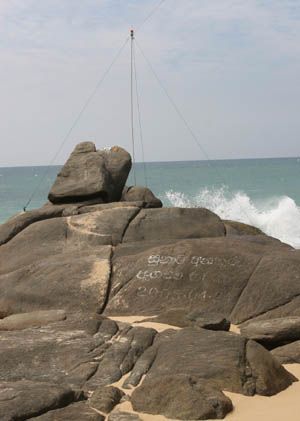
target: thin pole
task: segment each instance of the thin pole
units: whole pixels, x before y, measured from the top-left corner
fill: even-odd
[[[134,131],[134,103],[133,88],[134,90],[133,81],[133,74],[134,70],[133,65],[133,49],[134,35],[134,31],[132,28],[130,32],[131,42],[131,128],[132,144],[132,148],[133,168],[133,172],[134,184],[136,187],[136,182],[135,161],[135,150]]]

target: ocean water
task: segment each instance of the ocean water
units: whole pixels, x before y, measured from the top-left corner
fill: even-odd
[[[163,202],[165,206],[194,207],[206,207],[225,219],[231,219],[251,224],[261,229],[268,234],[292,245],[300,249],[300,158],[277,158],[275,159],[257,159],[205,161],[166,162],[148,163],[144,166],[138,162],[135,166],[137,185],[147,185]],[[16,213],[21,211],[31,194],[35,192],[33,199],[28,209],[41,206],[47,199],[47,194],[59,170],[60,166],[46,167],[31,167],[0,168],[0,223]],[[128,182],[129,186],[133,184],[133,174],[131,173]]]

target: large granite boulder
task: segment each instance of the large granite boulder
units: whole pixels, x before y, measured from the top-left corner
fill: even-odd
[[[84,200],[97,199],[101,202],[112,202],[120,199],[126,181],[131,168],[131,156],[123,149],[116,146],[108,149],[97,151],[93,142],[84,142],[77,145],[62,169],[59,173],[56,180],[49,193],[49,200],[53,203],[67,203],[78,202]]]
[[[52,309],[62,309],[100,311],[106,301],[110,278],[111,267],[110,262],[111,246],[119,243],[130,221],[138,213],[139,208],[132,206],[116,207],[95,212],[67,217],[55,218],[33,223],[0,248],[0,283],[2,292],[0,298],[0,313],[2,317],[19,312]]]
[[[126,387],[137,385],[146,373],[146,379],[156,379],[162,376],[175,376],[188,375],[202,380],[219,389],[251,396],[257,394],[268,396],[275,394],[288,387],[296,378],[286,371],[272,355],[260,345],[255,342],[229,332],[213,331],[197,328],[184,328],[165,339],[159,340],[152,345],[143,356],[143,364],[139,363],[133,369],[132,373],[126,381]]]
[[[128,243],[117,246],[112,259],[113,265],[110,295],[106,309],[106,314],[117,315],[141,314],[155,316],[168,310],[180,307],[185,308],[187,313],[193,310],[198,310],[204,313],[218,313],[231,320],[231,315],[243,291],[246,287],[262,257],[267,250],[273,250],[273,246],[261,245],[241,240],[244,237],[232,238],[221,237],[215,238],[192,239],[176,241],[170,241],[165,244],[149,242]]]
[[[122,193],[131,164],[130,156],[119,147],[98,151],[91,142],[78,145],[59,175],[49,195],[52,202],[40,209],[18,215],[0,227],[0,418],[6,420],[37,418],[42,420],[86,419],[103,420],[102,412],[107,413],[107,419],[139,419],[139,415],[124,412],[118,404],[123,394],[113,386],[128,373],[122,388],[138,387],[132,396],[132,404],[137,410],[183,419],[222,418],[233,406],[223,394],[223,390],[250,395],[272,395],[288,387],[295,379],[277,361],[299,361],[298,341],[275,349],[272,353],[251,339],[266,340],[245,332],[247,320],[269,329],[266,319],[285,318],[279,322],[272,320],[272,343],[276,345],[298,338],[298,325],[290,322],[300,315],[300,253],[251,227],[222,220],[207,209],[149,209],[161,205],[147,188],[134,187]],[[174,328],[160,332],[119,316],[149,316],[148,321],[171,324]],[[242,331],[248,338],[227,332],[231,323],[243,323]]]

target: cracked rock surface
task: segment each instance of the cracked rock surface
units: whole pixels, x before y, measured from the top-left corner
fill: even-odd
[[[49,203],[40,209],[17,215],[0,227],[0,419],[6,421],[31,419],[48,420],[138,420],[148,413],[186,420],[225,418],[233,405],[223,392],[229,391],[250,396],[256,394],[268,396],[281,392],[297,380],[280,363],[300,362],[299,339],[300,296],[300,252],[246,225],[222,220],[207,209],[162,208],[151,192],[142,188],[127,189],[120,200],[128,173],[129,157],[120,148],[98,154],[91,143],[79,145],[54,185],[50,197],[54,204]],[[241,335],[227,331],[231,324],[241,324]],[[153,327],[133,322],[132,316],[147,319]],[[125,397],[136,413],[131,413],[121,406]],[[92,166],[85,172],[88,162]]]

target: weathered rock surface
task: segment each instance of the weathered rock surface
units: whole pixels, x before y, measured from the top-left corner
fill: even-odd
[[[105,343],[113,338],[118,331],[118,327],[115,322],[104,319],[100,316],[83,314],[69,314],[66,320],[49,324],[40,328],[1,332],[0,359],[2,363],[0,367],[0,380],[17,381],[24,379],[34,381],[56,382],[60,384],[68,384],[71,388],[79,389],[97,371],[99,363],[98,358],[102,356],[105,351],[102,347]]]
[[[146,412],[152,414],[162,414],[167,417],[172,419],[191,420],[223,419],[233,408],[230,399],[225,396],[221,391],[198,379],[188,376],[182,376],[168,375],[166,376],[160,376],[153,378],[147,378],[141,386],[133,392],[131,400],[134,410],[141,412]]]
[[[91,142],[84,142],[77,145],[64,166],[61,170],[49,194],[49,200],[53,203],[73,203],[77,201],[87,200],[97,198],[106,202],[119,200],[131,167],[131,157],[125,150],[119,147],[113,147],[108,150],[103,150],[97,151],[95,145]]]
[[[8,249],[0,251],[0,282],[1,288],[0,305],[2,317],[12,314],[43,310],[57,309],[98,311],[104,306],[106,300],[110,276],[110,264],[111,246],[97,247],[90,251],[87,244],[78,245],[78,249],[71,247],[68,251],[68,242],[61,232],[61,241],[55,241],[55,231],[49,227],[48,241],[34,249],[34,239],[32,239],[31,248],[26,247],[27,238],[30,244],[30,234],[25,231],[19,235],[23,237],[23,245],[20,237],[15,243],[14,239],[6,245],[1,247]],[[53,240],[53,247],[51,251],[51,235]]]
[[[63,408],[55,410],[50,411],[45,414],[38,417],[32,418],[36,421],[104,421],[105,417],[95,411],[91,408],[89,406],[86,402],[77,402]]]
[[[102,356],[97,372],[87,381],[85,388],[88,390],[94,390],[100,387],[111,384],[119,380],[124,375],[131,371],[139,358],[152,344],[156,333],[155,329],[148,329],[141,327],[128,327],[121,331]]]
[[[295,317],[278,318],[267,320],[250,321],[241,326],[240,330],[242,335],[250,339],[252,339],[268,347],[274,347],[298,340],[300,340],[300,317],[294,316]]]
[[[247,285],[243,291],[237,304],[231,316],[231,321],[235,323],[240,323],[247,320],[268,312],[276,308],[281,307],[289,303],[300,294],[300,251],[297,250],[290,252],[282,250],[280,253],[274,253],[264,256],[260,262]]]
[[[89,401],[89,405],[93,408],[103,413],[108,413],[112,411],[114,407],[118,404],[124,395],[124,392],[117,388],[112,386],[105,387],[101,387],[95,390],[92,396]]]
[[[200,208],[196,209],[170,208],[165,208],[161,209],[146,209],[142,210],[129,226],[124,238],[124,242],[171,240],[185,238],[218,237],[225,235],[225,229],[221,219],[208,210]]]
[[[246,395],[252,395],[256,393],[269,396],[275,394],[289,386],[296,379],[289,373],[273,358],[271,354],[260,345],[235,334],[227,332],[219,332],[196,328],[185,328],[173,334],[168,338],[157,342],[144,354],[143,371],[140,364],[134,368],[131,375],[126,382],[126,386],[138,384],[144,374],[146,374],[146,379],[162,377],[172,375],[176,376],[187,375],[207,381],[216,388]]]
[[[64,310],[49,310],[47,311],[39,311],[28,313],[23,313],[12,315],[0,320],[0,330],[6,330],[10,331],[15,330],[20,330],[33,327],[40,327],[48,324],[54,322],[63,320],[66,318],[66,314]]]
[[[16,235],[23,230],[28,226],[36,222],[52,218],[56,218],[62,216],[63,210],[64,212],[64,207],[60,206],[58,207],[49,207],[25,212],[14,216],[4,223],[0,225],[0,246],[6,243],[10,240]]]
[[[300,340],[299,340],[283,346],[281,346],[276,348],[272,350],[272,355],[282,364],[287,364],[300,363]]]
[[[0,402],[0,407],[1,421],[24,420],[34,417],[53,409],[62,407],[67,405],[75,399],[75,393],[68,387],[59,385],[54,383],[40,382],[35,382],[24,380],[13,382],[5,382],[1,381],[0,386],[0,393],[1,397]]]
[[[144,203],[144,207],[147,208],[160,208],[163,206],[161,200],[156,197],[151,190],[145,187],[138,186],[134,186],[128,187],[126,185],[122,193],[122,197],[121,200],[126,202],[130,202],[141,201]]]
[[[224,417],[231,408],[231,402],[223,395],[222,390],[246,394],[272,395],[288,387],[296,379],[278,363],[299,361],[298,323],[295,318],[300,316],[300,252],[252,227],[231,221],[223,221],[207,209],[151,208],[162,205],[148,189],[136,187],[124,191],[120,201],[131,163],[129,153],[117,147],[97,152],[92,142],[78,145],[58,177],[50,194],[51,203],[38,210],[22,213],[0,226],[0,379],[1,385],[0,418],[6,420],[34,418],[48,420],[83,419],[102,420],[101,411],[109,413],[108,420],[139,420],[138,415],[119,412],[120,392],[111,386],[129,373],[122,387],[138,386],[133,395],[133,403],[142,410],[178,418]],[[106,316],[152,316],[151,320],[176,326],[161,332],[134,324],[113,321]],[[226,332],[231,323],[243,323],[244,334],[270,347],[293,340],[291,344],[274,349],[272,354],[261,345],[245,337]],[[248,333],[251,326],[259,330]]]
[[[13,331],[1,332],[0,359],[2,363],[0,367],[0,380],[13,381],[25,380],[51,382],[67,385],[74,390],[84,390],[90,392],[95,390],[99,387],[109,385],[118,380],[132,369],[139,358],[152,344],[156,334],[156,330],[139,327],[131,327],[127,324],[120,329],[114,321],[96,315],[78,314],[69,314],[66,320],[50,324],[41,328],[27,329],[20,331]]]
[[[219,313],[230,320],[230,315],[251,277],[263,254],[269,246],[255,244],[237,239],[222,237],[221,238],[197,239],[174,241],[161,245],[150,243],[123,244],[116,249],[113,258],[113,268],[110,297],[106,309],[107,314],[123,315],[134,314],[157,315],[164,311],[180,307],[184,307],[189,312],[196,309],[208,313]]]

